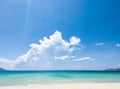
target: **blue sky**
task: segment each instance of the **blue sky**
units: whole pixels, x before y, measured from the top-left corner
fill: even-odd
[[[0,3],[0,67],[14,69],[103,69],[113,67],[120,67],[120,0],[1,0]],[[42,44],[47,45],[43,43],[48,41],[42,39],[46,36],[49,41],[54,43],[54,46],[48,42],[49,47],[41,47],[48,51],[43,51],[39,48]],[[35,54],[31,52],[29,55],[30,50],[34,51],[38,48],[40,53]],[[66,49],[64,49],[55,51],[60,46]],[[40,39],[44,42],[39,44]],[[31,47],[30,44],[37,44]],[[41,55],[48,56],[45,58]],[[49,37],[53,35],[53,39]],[[72,48],[73,52],[69,52]],[[57,37],[60,39],[56,39]],[[54,41],[54,39],[58,41]],[[67,46],[65,45],[67,42]],[[53,56],[52,51],[54,54]],[[53,50],[50,49],[55,49]],[[31,57],[32,54],[32,59]]]

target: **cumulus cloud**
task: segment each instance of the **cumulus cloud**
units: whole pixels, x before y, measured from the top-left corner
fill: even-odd
[[[116,44],[117,47],[120,47],[120,44]]]
[[[104,45],[104,43],[96,43],[95,46],[100,46]]]
[[[78,39],[80,38],[72,37],[69,39],[73,39],[69,42],[68,42],[64,40],[63,41],[62,34],[60,32],[56,31],[53,35],[50,36],[50,38],[44,37],[44,39],[39,41],[41,43],[39,44],[33,44],[29,45],[31,46],[31,49],[25,54],[19,57],[17,57],[19,58],[15,61],[19,63],[20,62],[28,62],[32,61],[32,62],[37,60],[41,58],[45,59],[47,57],[51,58],[51,57],[59,55],[63,55],[65,54],[72,53],[70,52],[77,50],[73,47],[76,45],[79,45],[80,40]],[[63,60],[64,59],[68,56],[63,56]],[[59,57],[58,59],[60,59]]]
[[[0,64],[3,64],[0,67],[11,69],[13,68],[20,69],[46,69],[51,68],[52,63],[56,63],[56,60],[59,60],[63,61],[61,60],[74,59],[72,60],[76,59],[80,61],[81,60],[89,60],[90,58],[91,57],[80,58],[78,59],[77,57],[73,56],[73,51],[74,53],[77,49],[78,47],[80,50],[80,46],[79,46],[81,41],[80,38],[78,38],[74,36],[69,39],[69,41],[65,41],[62,37],[62,36],[61,32],[57,31],[54,34],[49,37],[50,38],[44,37],[41,41],[40,39],[38,44],[32,44],[30,45],[30,49],[24,54],[20,56],[15,60],[11,61],[11,60],[4,59],[0,59]]]
[[[70,44],[73,45],[78,45],[81,40],[78,38],[74,36],[70,38]]]

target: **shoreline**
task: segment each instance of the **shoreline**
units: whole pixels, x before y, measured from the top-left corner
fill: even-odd
[[[91,83],[63,83],[49,84],[32,84],[17,86],[0,86],[0,89],[120,89],[120,83],[93,83],[89,82]]]

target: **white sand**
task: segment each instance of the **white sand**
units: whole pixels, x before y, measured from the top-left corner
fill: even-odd
[[[64,84],[49,84],[35,85],[20,86],[14,86],[4,87],[0,87],[0,89],[120,89],[120,83],[68,83]]]

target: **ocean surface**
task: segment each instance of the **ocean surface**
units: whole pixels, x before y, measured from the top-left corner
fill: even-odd
[[[78,83],[91,82],[108,83],[120,83],[120,72],[116,72],[104,71],[0,71],[0,86],[15,86],[20,85],[37,84],[43,84],[60,83]]]

